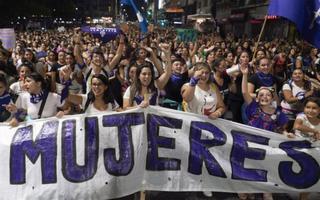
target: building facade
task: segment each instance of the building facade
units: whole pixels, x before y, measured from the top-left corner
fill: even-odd
[[[77,11],[79,16],[84,16],[93,18],[106,17],[111,17],[116,15],[116,7],[118,8],[117,4],[117,0],[89,0],[91,1],[85,0],[74,0],[74,2],[77,8],[78,8]]]
[[[275,37],[293,37],[296,33],[291,24],[287,21],[275,16],[267,16],[267,12],[269,3],[269,0],[216,0],[216,11],[217,9],[216,19],[224,31],[225,32],[232,32],[237,37],[255,37],[259,35],[266,15],[267,19],[263,37],[267,39],[271,39]]]

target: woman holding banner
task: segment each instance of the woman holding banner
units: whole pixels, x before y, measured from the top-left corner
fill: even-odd
[[[202,62],[195,65],[194,70],[195,71],[194,75],[190,80],[190,82],[185,84],[182,88],[182,96],[187,105],[186,110],[193,113],[205,115],[212,119],[216,119],[220,117],[224,114],[225,110],[225,106],[221,95],[219,90],[216,85],[212,82],[210,78],[210,74],[211,70],[208,64]]]
[[[240,69],[243,75],[242,82],[242,91],[245,102],[247,105],[245,112],[246,116],[248,120],[248,125],[258,128],[274,132],[281,133],[285,130],[285,127],[288,121],[288,119],[284,113],[282,112],[280,107],[275,108],[272,104],[273,102],[275,90],[272,88],[263,86],[256,90],[256,96],[254,99],[251,95],[248,89],[248,75],[249,71],[248,68],[248,64],[244,63],[240,64]],[[272,193],[263,193],[263,200],[273,200]],[[240,199],[247,199],[250,194],[241,193],[239,195]]]
[[[14,118],[10,121],[9,125],[13,126],[17,126],[19,122],[27,120],[31,120],[56,116],[59,117],[63,116],[64,112],[60,109],[64,109],[64,103],[61,99],[60,96],[55,93],[50,92],[49,87],[50,89],[48,82],[39,74],[35,72],[26,75],[25,83],[24,87],[26,88],[27,92],[21,93],[18,98],[15,105],[13,104],[6,105],[6,109],[10,112],[14,113]]]
[[[91,85],[92,85],[91,89],[88,94],[72,94],[70,93],[67,98],[67,102],[71,102],[73,104],[77,105],[81,105],[83,112],[88,113],[95,113],[104,111],[105,112],[115,111],[118,110],[119,106],[114,99],[113,96],[110,85],[110,83],[107,77],[101,74],[94,74],[91,80]]]
[[[211,69],[209,65],[205,63],[201,62],[202,63],[197,63],[194,67],[194,76],[191,78],[189,83],[187,83],[183,86],[181,91],[183,99],[185,103],[184,108],[186,111],[202,115],[206,115],[211,119],[216,119],[220,117],[224,114],[225,110],[225,105],[223,99],[217,86],[211,81],[210,76]],[[204,195],[208,197],[212,197],[212,192],[208,191],[203,191]]]

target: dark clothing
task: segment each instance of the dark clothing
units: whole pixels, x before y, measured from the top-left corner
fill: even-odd
[[[241,110],[242,105],[244,102],[241,86],[242,81],[242,77],[241,75],[237,77],[235,81],[236,89],[236,93],[231,93],[233,92],[229,91],[228,100],[227,104],[226,104],[228,108],[232,113],[233,117],[232,116],[232,121],[242,123]]]
[[[277,83],[277,79],[273,76],[272,75],[272,79],[270,83],[268,84],[266,84],[261,80],[260,79],[257,74],[258,73],[254,74],[251,76],[250,77],[248,81],[248,82],[253,84],[254,86],[254,88],[255,90],[260,88],[261,87],[271,87],[275,84]]]
[[[228,102],[229,89],[229,85],[231,81],[230,77],[227,75],[223,75],[223,84],[221,85],[220,86],[214,78],[213,79],[213,84],[214,82],[217,86],[222,96],[223,100],[226,106]]]
[[[173,73],[168,81],[168,82],[165,87],[165,94],[164,96],[165,100],[162,106],[165,107],[174,109],[178,109],[178,104],[181,104],[183,100],[182,96],[181,95],[181,89],[184,84],[188,82],[189,78],[188,75],[188,71],[184,72],[186,73],[181,74],[177,74]],[[166,99],[170,100],[171,101],[166,101]]]

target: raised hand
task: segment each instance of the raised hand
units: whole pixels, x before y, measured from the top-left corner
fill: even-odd
[[[160,44],[159,45],[159,46],[161,50],[162,51],[166,54],[171,54],[171,45],[166,43],[162,43]]]
[[[70,66],[71,65],[66,65],[62,67],[61,67],[59,71],[60,80],[61,79],[64,81],[66,81],[70,79],[70,76],[72,72],[72,70]]]
[[[248,65],[244,63],[241,63],[240,66],[240,72],[241,70],[242,74],[247,75],[249,71],[248,69]]]
[[[11,103],[10,103],[6,105],[1,105],[3,106],[7,109],[6,110],[10,112],[11,113],[18,111],[17,110],[17,108],[15,104]]]

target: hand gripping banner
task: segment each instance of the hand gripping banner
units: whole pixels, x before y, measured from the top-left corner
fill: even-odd
[[[193,114],[156,107],[150,107],[146,109],[139,109],[117,113],[103,113],[96,115],[80,115],[68,116],[61,119],[53,118],[25,123],[16,128],[11,128],[6,125],[0,126],[0,150],[1,154],[0,173],[0,199],[86,199],[99,200],[110,199],[127,195],[142,190],[179,191],[259,192],[285,193],[290,192],[316,192],[320,191],[319,179],[320,175],[319,159],[320,151],[316,144],[306,140],[298,139],[288,139],[282,135],[254,128],[220,119],[212,121],[205,117]]]

